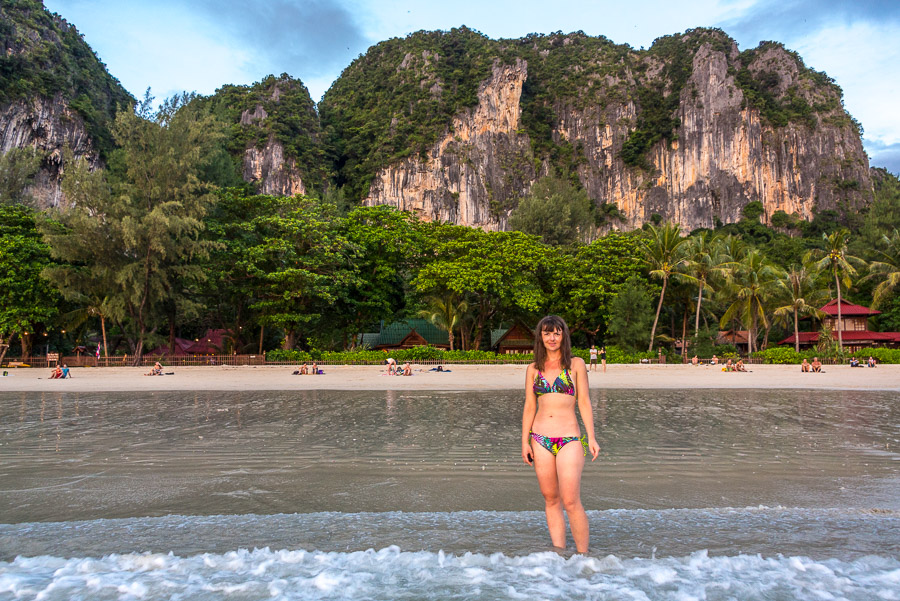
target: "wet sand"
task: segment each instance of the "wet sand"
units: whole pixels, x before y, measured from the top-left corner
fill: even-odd
[[[387,376],[380,366],[324,366],[325,375],[294,376],[295,366],[239,366],[171,367],[164,370],[175,375],[145,376],[148,367],[72,368],[72,379],[49,380],[50,369],[8,368],[9,376],[0,378],[0,391],[56,392],[129,391],[174,391],[339,390],[420,390],[429,391],[508,390],[524,387],[525,365],[446,365],[450,373],[429,372],[430,367],[414,366],[413,377]],[[852,368],[848,366],[825,366],[823,374],[801,373],[799,366],[751,365],[749,373],[727,373],[716,367],[683,365],[617,365],[609,365],[605,374],[599,371],[589,373],[591,388],[630,389],[798,389],[821,390],[900,390],[900,365],[883,365],[876,368]]]

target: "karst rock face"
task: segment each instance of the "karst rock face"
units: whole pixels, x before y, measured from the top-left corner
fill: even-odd
[[[529,187],[534,180],[533,160],[528,136],[519,132],[521,111],[519,103],[528,68],[523,60],[511,65],[494,64],[490,78],[479,87],[477,106],[456,117],[448,131],[427,153],[425,157],[417,155],[381,170],[376,175],[364,204],[369,206],[386,204],[414,212],[422,218],[478,227],[489,230],[503,229],[507,214],[496,209]]]
[[[271,133],[263,147],[250,146],[245,149],[242,162],[242,176],[245,181],[256,184],[259,193],[269,195],[292,196],[298,194],[306,194],[306,188],[302,180],[296,161],[290,157],[286,157],[283,145]],[[262,105],[257,105],[254,111],[246,110],[242,112],[240,122],[243,126],[255,126],[269,116]],[[276,103],[279,96],[276,86],[271,97]]]
[[[70,149],[75,158],[85,158],[94,169],[100,164],[99,157],[81,116],[69,108],[62,96],[58,95],[52,99],[37,97],[27,100],[19,100],[0,109],[0,154],[19,148],[33,148],[43,157],[41,166],[27,191],[39,207],[58,206],[63,200],[61,189],[61,180],[64,148]]]
[[[596,202],[613,202],[625,217],[621,225],[625,229],[638,228],[655,214],[681,225],[688,230],[738,221],[742,208],[752,201],[761,201],[767,221],[778,209],[811,220],[813,210],[842,209],[841,181],[855,182],[854,190],[871,190],[867,159],[858,131],[851,125],[820,122],[813,128],[795,122],[779,128],[764,124],[759,111],[746,106],[743,93],[733,80],[725,53],[702,46],[693,60],[693,73],[680,98],[678,140],[655,145],[648,158],[655,172],[626,167],[617,157],[628,134],[627,127],[599,126],[595,118],[575,111],[562,113],[557,136],[583,143],[587,162],[579,171],[580,180]],[[764,64],[777,69],[783,86],[789,87],[798,76],[796,64],[779,49],[761,54],[749,68]],[[635,116],[633,104],[614,106],[612,115],[606,115],[606,123],[627,123]],[[866,194],[851,194],[849,210],[861,207],[866,201]]]
[[[635,126],[640,109],[629,97],[600,106],[563,101],[554,104],[553,140],[578,149],[577,176],[595,204],[613,203],[621,218],[609,221],[602,229],[634,229],[654,219],[675,222],[687,230],[738,221],[742,208],[752,201],[762,202],[766,222],[777,210],[811,220],[814,210],[855,211],[871,200],[872,183],[858,128],[841,105],[839,88],[811,84],[796,56],[778,45],[763,47],[749,57],[740,54],[733,40],[729,46],[702,44],[694,53],[690,78],[680,93],[676,115],[679,122],[672,139],[656,142],[646,154],[646,168],[626,165],[621,156],[622,147]],[[363,203],[370,205],[385,204],[411,211],[422,217],[492,230],[504,229],[510,211],[538,177],[550,171],[547,157],[533,157],[529,137],[522,127],[522,87],[529,75],[527,61],[517,60],[511,65],[496,60],[490,77],[480,85],[477,106],[458,114],[445,134],[429,150],[378,170]],[[768,79],[772,95],[792,94],[818,110],[805,120],[774,124],[748,102],[736,78],[737,69]],[[645,58],[647,72],[662,68],[650,57]]]

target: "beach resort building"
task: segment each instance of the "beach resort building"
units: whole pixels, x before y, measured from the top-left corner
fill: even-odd
[[[851,352],[867,347],[890,347],[900,345],[900,332],[880,332],[869,330],[868,318],[881,313],[867,307],[850,303],[842,299],[841,306],[841,316],[843,324],[841,335],[844,347]],[[838,305],[837,300],[832,300],[820,309],[826,316],[823,321],[823,325],[830,329],[836,339],[838,328]],[[799,332],[799,346],[809,348],[818,344],[820,335],[818,331]],[[792,334],[778,343],[785,345],[794,345],[796,337]]]

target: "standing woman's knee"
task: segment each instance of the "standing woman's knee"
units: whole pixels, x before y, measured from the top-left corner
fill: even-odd
[[[563,505],[567,512],[582,510],[582,504],[580,499],[577,495],[572,497],[566,497],[562,499]]]

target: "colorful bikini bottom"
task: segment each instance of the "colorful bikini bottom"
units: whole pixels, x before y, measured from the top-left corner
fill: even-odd
[[[532,431],[530,434],[533,440],[556,456],[561,449],[567,444],[577,440],[581,442],[585,457],[588,453],[588,443],[586,437],[583,435],[579,437],[549,437],[537,434]]]

